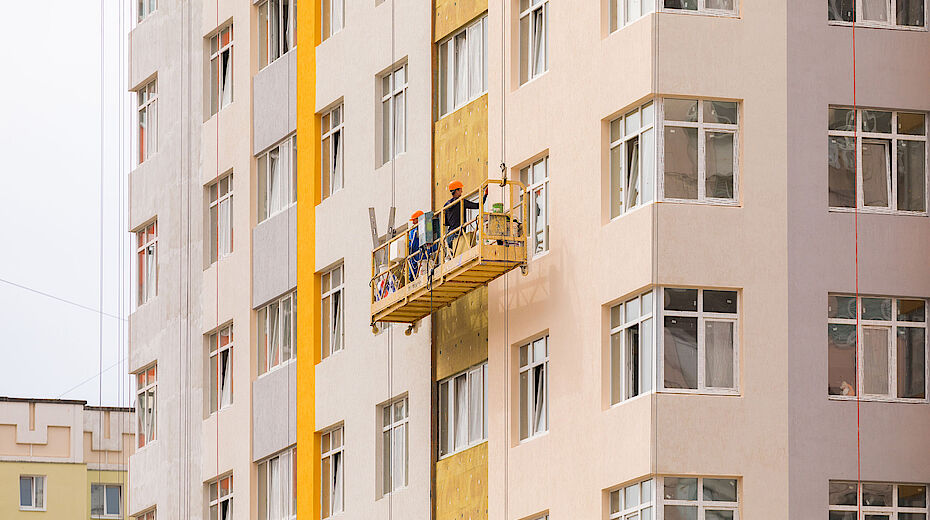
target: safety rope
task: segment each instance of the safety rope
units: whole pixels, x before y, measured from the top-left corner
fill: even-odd
[[[99,239],[98,307],[102,312],[104,296],[104,216],[105,152],[104,148],[105,118],[105,23],[106,19],[105,12],[105,1],[101,0],[100,5],[100,119],[99,123],[100,135],[100,170],[99,193]],[[98,375],[98,406],[102,407],[103,353],[103,315],[98,312]],[[98,481],[102,481],[102,451],[98,451]],[[102,439],[104,425],[103,420],[104,414],[101,410],[99,414],[99,431]]]
[[[501,3],[501,68],[500,72],[501,98],[501,181],[502,193],[507,180],[506,149],[506,68],[507,57],[504,51],[506,45],[506,10]],[[503,338],[502,343],[503,372],[503,393],[505,402],[509,402],[510,388],[510,382],[509,378],[510,368],[509,326],[509,273],[504,276]],[[509,518],[509,461],[510,439],[510,421],[505,419],[503,448],[504,454],[504,518]],[[529,202],[528,197],[523,196],[525,203]],[[526,253],[526,242],[524,242],[524,256]],[[524,207],[523,213],[528,215]]]
[[[391,51],[389,72],[390,76],[389,82],[391,101],[390,106],[392,111],[391,116],[391,137],[390,141],[391,147],[391,209],[396,207],[395,191],[396,187],[397,133],[397,109],[396,105],[397,99],[394,93],[396,88],[395,51],[395,4],[397,0],[391,0],[390,10],[391,30]],[[393,350],[394,346],[393,333],[394,326],[389,324],[387,337],[388,349],[388,406],[393,407]],[[388,497],[388,519],[393,520],[393,498],[395,485],[393,469],[390,473],[391,477],[391,487]],[[394,237],[394,223],[389,221],[388,234],[388,240]],[[406,110],[407,97],[405,91],[404,100]],[[393,438],[393,427],[390,434]],[[392,460],[395,454],[391,453]],[[392,449],[394,444],[391,439]],[[406,82],[406,71],[404,81]]]

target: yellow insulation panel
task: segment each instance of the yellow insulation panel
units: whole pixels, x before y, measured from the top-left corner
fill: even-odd
[[[486,286],[482,286],[455,301],[449,306],[433,313],[434,343],[436,350],[436,379],[440,381],[488,359],[488,298]]]
[[[484,520],[488,518],[488,455],[487,442],[438,461],[436,465],[436,520]]]
[[[438,120],[434,127],[434,171],[433,175],[435,200],[438,210],[449,198],[448,183],[455,179],[463,182],[465,194],[477,188],[487,179],[488,169],[488,95],[486,94]]]
[[[488,0],[435,0],[435,41],[438,42],[479,15],[488,10]]]

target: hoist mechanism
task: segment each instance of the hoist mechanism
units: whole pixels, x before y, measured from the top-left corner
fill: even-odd
[[[409,323],[408,336],[419,320],[437,309],[447,306],[462,296],[518,267],[526,274],[527,258],[527,226],[530,214],[524,184],[504,179],[486,181],[477,189],[449,202],[436,213],[426,212],[375,247],[372,252],[371,301],[371,323],[375,331],[377,322]]]

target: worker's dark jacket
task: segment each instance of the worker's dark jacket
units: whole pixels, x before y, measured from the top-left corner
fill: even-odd
[[[450,198],[443,206],[447,208],[444,212],[445,225],[448,230],[453,230],[461,226],[460,216],[462,211],[458,202],[463,203],[465,209],[479,209],[479,203],[466,200],[459,198],[459,199]],[[483,202],[487,197],[487,193],[484,193]]]

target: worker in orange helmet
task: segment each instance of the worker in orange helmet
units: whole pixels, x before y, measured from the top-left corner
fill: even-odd
[[[444,213],[445,225],[448,233],[446,241],[449,248],[452,249],[452,245],[461,230],[457,229],[462,225],[461,218],[465,210],[479,208],[479,203],[466,200],[460,200],[462,195],[463,183],[457,180],[454,180],[447,186],[452,196],[444,205]],[[483,194],[482,203],[486,200],[488,193],[486,186]]]
[[[419,265],[421,260],[425,259],[425,251],[421,247],[417,226],[419,218],[425,213],[423,211],[417,210],[411,215],[408,230],[408,272],[410,280],[414,279],[418,276],[419,270]]]

